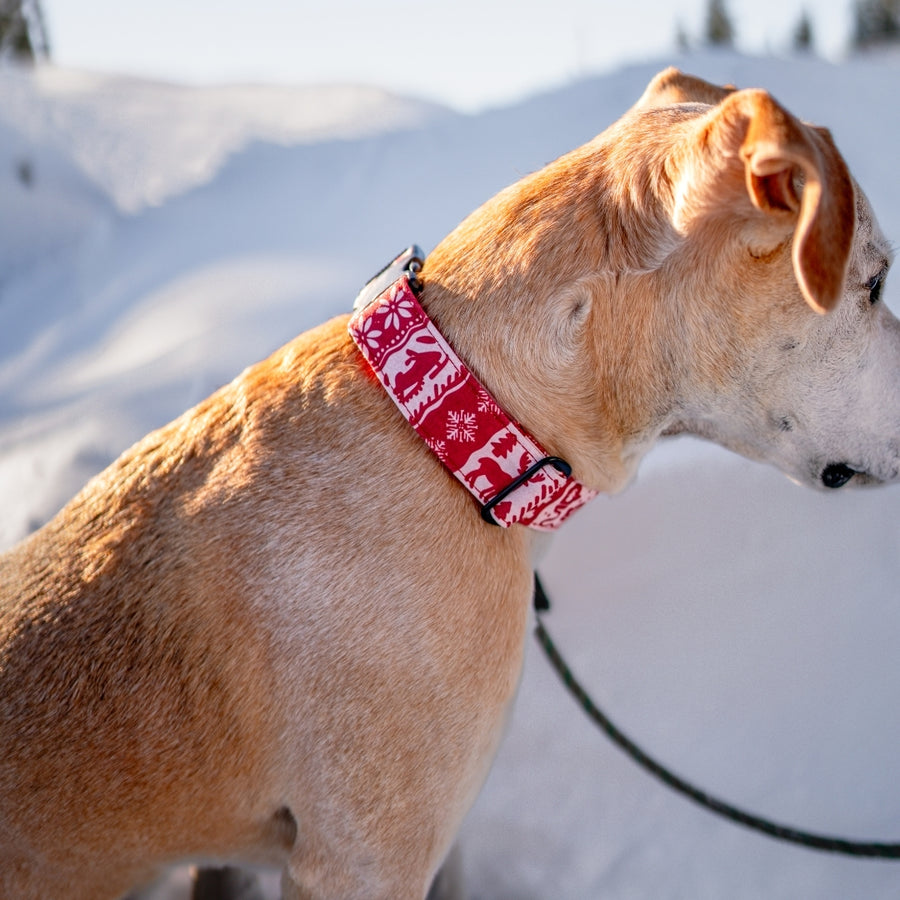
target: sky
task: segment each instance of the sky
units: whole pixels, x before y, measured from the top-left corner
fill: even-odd
[[[479,111],[630,62],[660,59],[673,53],[678,29],[696,39],[702,32],[708,0],[454,0],[450,2],[387,0],[376,3],[365,0],[253,0],[152,0],[42,0],[55,62],[63,66],[124,73],[189,83],[255,82],[274,83],[365,83],[443,103],[465,111]],[[738,48],[749,53],[785,53],[803,8],[810,9],[819,54],[839,59],[850,35],[851,0],[732,0],[726,3],[736,30]]]

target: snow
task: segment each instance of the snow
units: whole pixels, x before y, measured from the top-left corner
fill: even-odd
[[[601,131],[638,97],[652,74],[671,61],[712,80],[767,87],[796,113],[830,127],[890,235],[900,235],[900,182],[896,177],[898,58],[888,56],[843,63],[707,54],[628,68],[474,117],[366,88],[188,87],[48,68],[29,73],[0,69],[0,547],[9,546],[47,519],[91,476],[143,433],[169,420],[296,333],[348,307],[362,281],[414,240],[427,249],[495,190]],[[679,773],[732,802],[791,825],[850,837],[900,841],[900,718],[893,695],[900,638],[900,491],[819,494],[796,487],[776,473],[695,441],[681,440],[652,451],[636,484],[621,496],[599,499],[566,525],[540,567],[555,606],[546,623],[576,672],[620,726]],[[665,900],[894,898],[899,871],[896,864],[840,858],[787,846],[720,821],[649,779],[589,724],[530,641],[519,700],[495,766],[462,831],[462,846],[471,900],[580,900],[630,898]],[[886,300],[897,308],[898,293],[889,279]]]

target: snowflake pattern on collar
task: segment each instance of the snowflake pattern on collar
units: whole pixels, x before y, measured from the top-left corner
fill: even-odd
[[[483,507],[518,478],[547,455],[536,441],[502,411],[487,390],[464,365],[425,313],[404,276],[350,318],[349,334],[398,408],[435,454]],[[553,530],[598,492],[549,465],[540,469],[490,509],[493,520],[504,528],[516,523],[542,530]]]

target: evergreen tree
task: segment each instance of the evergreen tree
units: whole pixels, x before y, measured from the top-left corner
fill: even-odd
[[[853,46],[859,50],[900,41],[900,0],[854,0],[854,25]]]
[[[804,9],[794,31],[793,38],[793,49],[797,52],[808,53],[814,50],[814,38],[812,22],[807,11]]]
[[[726,8],[724,0],[710,0],[707,12],[706,27],[705,35],[707,44],[711,46],[732,46],[734,41],[734,31],[731,20]]]
[[[36,58],[49,56],[49,43],[40,0],[0,0],[0,58],[12,58],[18,61],[33,62]]]

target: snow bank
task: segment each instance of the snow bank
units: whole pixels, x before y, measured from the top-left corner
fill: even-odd
[[[396,96],[375,88],[354,85],[309,87],[246,85],[198,88],[126,77],[42,66],[32,72],[0,72],[0,120],[12,121],[33,140],[66,152],[120,209],[132,213],[211,179],[226,159],[254,139],[288,146],[341,139],[350,140],[389,130],[419,127],[452,114],[437,105]]]

